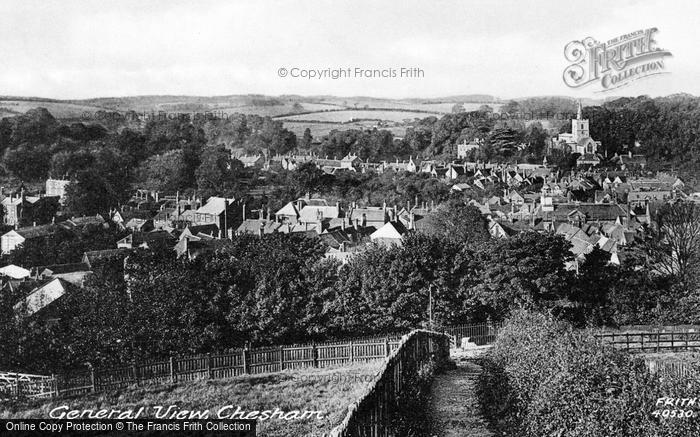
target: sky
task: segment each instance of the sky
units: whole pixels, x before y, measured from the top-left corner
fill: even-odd
[[[117,96],[174,94],[179,95],[285,94],[387,97],[397,98],[487,94],[502,98],[548,95],[603,98],[610,96],[593,87],[572,89],[563,84],[562,73],[569,63],[564,56],[565,44],[591,36],[600,42],[640,29],[657,27],[656,43],[673,54],[664,61],[666,74],[645,78],[614,91],[614,96],[665,95],[680,92],[700,95],[700,52],[695,46],[700,38],[700,1],[610,1],[436,0],[377,0],[211,1],[72,1],[1,0],[0,5],[0,95],[31,96],[65,99]],[[398,75],[402,67],[422,69],[422,78],[316,78],[290,77],[305,70],[342,69],[395,69]],[[279,77],[283,67],[288,76]]]

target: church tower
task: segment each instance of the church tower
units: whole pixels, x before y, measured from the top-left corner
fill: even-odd
[[[578,104],[577,118],[572,121],[572,136],[574,141],[578,142],[579,139],[589,137],[589,121],[582,118],[582,107],[579,99]]]

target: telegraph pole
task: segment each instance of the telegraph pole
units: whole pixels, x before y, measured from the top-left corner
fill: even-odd
[[[433,285],[431,282],[429,285],[429,308],[428,306],[429,314],[429,330],[433,330],[432,306],[432,289]]]

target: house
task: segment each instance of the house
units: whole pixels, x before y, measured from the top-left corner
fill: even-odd
[[[453,185],[451,188],[452,191],[461,192],[463,192],[470,189],[470,185],[466,183],[460,183]]]
[[[61,223],[62,226],[68,229],[74,229],[78,228],[81,229],[87,226],[101,226],[105,225],[105,219],[100,215],[98,214],[94,216],[73,217],[68,220]]]
[[[176,243],[176,239],[169,232],[162,230],[155,230],[157,231],[145,232],[133,232],[117,242],[117,248],[129,249],[140,248],[167,247],[172,246]]]
[[[148,220],[152,224],[153,213],[149,210],[133,210],[125,211],[123,210],[119,211],[113,210],[111,214],[110,220],[117,225],[120,229],[124,230],[128,229],[127,224],[131,226],[138,226],[139,223],[146,223]]]
[[[177,257],[187,256],[188,259],[194,259],[204,253],[209,253],[218,249],[226,247],[232,244],[230,240],[226,239],[220,239],[212,237],[206,234],[200,233],[194,236],[189,236],[180,239],[174,247]]]
[[[340,168],[349,170],[356,171],[359,166],[361,162],[360,158],[355,154],[349,154],[341,159],[340,164]]]
[[[590,222],[595,222],[603,224],[610,223],[627,224],[630,213],[626,206],[614,203],[575,203],[555,203],[551,204],[551,212],[546,213],[548,218],[560,223],[582,224]]]
[[[340,217],[340,209],[339,204],[332,206],[327,205],[327,202],[323,199],[309,199],[304,207],[300,210],[298,222],[303,225],[305,230],[309,230],[314,229],[321,233],[324,227],[331,219],[335,219]]]
[[[386,206],[380,207],[369,207],[359,208],[352,206],[347,216],[349,220],[349,222],[358,227],[366,227],[371,226],[377,229],[381,228],[388,220],[387,210]]]
[[[391,221],[386,223],[369,236],[371,241],[382,245],[390,246],[393,245],[398,246],[402,246],[403,237],[408,231],[408,230],[401,221]]]
[[[226,198],[211,196],[206,203],[195,211],[193,224],[200,225],[215,224],[219,229],[221,236],[227,235],[229,229],[237,227],[242,220],[242,206],[239,202],[232,198]]]
[[[300,216],[300,211],[306,204],[305,199],[298,199],[295,201],[289,202],[279,210],[275,213],[275,217],[278,222],[282,223],[297,224]]]
[[[14,305],[13,309],[17,315],[26,317],[31,316],[43,310],[54,302],[59,299],[67,293],[69,287],[67,282],[59,278],[55,278],[36,288],[27,296],[21,301]]]
[[[51,222],[59,208],[59,198],[56,196],[47,197],[25,196],[22,189],[22,193],[18,196],[11,195],[3,199],[1,203],[4,210],[3,223],[10,226],[25,226],[46,224]]]
[[[480,145],[475,141],[467,143],[465,138],[461,144],[457,144],[457,159],[465,159],[470,151],[475,149],[479,149]]]
[[[81,262],[86,265],[88,269],[93,270],[106,262],[117,261],[122,262],[127,257],[130,252],[130,249],[121,248],[111,249],[90,251],[84,252]]]
[[[3,253],[5,254],[10,252],[28,240],[45,238],[57,231],[57,226],[50,223],[49,225],[35,226],[20,228],[15,230],[11,230],[0,237],[0,247]]]
[[[525,203],[525,199],[521,194],[514,190],[511,190],[506,197],[507,200],[511,203],[515,205],[522,205]]]
[[[626,155],[622,155],[618,157],[617,163],[622,170],[643,169],[646,167],[647,163],[646,157],[643,155],[633,155],[631,151]]]
[[[451,164],[447,168],[445,176],[448,180],[454,180],[460,177],[464,177],[468,175],[466,164],[461,165]]]
[[[250,156],[246,155],[236,158],[242,163],[244,167],[248,168],[252,167],[261,168],[265,165],[265,156],[257,154]]]
[[[153,219],[146,219],[133,217],[135,218],[132,218],[124,224],[124,228],[133,232],[149,232],[155,228]]]
[[[21,267],[11,264],[0,268],[0,276],[2,276],[17,280],[28,278],[30,275],[30,271]]]
[[[45,184],[46,196],[54,196],[59,198],[59,203],[62,204],[64,203],[66,194],[66,190],[71,181],[67,180],[57,179],[47,179]]]
[[[34,268],[36,275],[39,279],[44,280],[59,278],[69,283],[79,287],[83,286],[85,278],[88,274],[92,273],[87,264],[82,262],[80,263],[60,264]]]

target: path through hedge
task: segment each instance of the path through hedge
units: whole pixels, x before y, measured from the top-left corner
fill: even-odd
[[[433,422],[432,435],[436,437],[478,437],[495,436],[487,429],[485,420],[480,413],[480,408],[476,393],[476,385],[481,369],[473,360],[465,359],[457,359],[457,367],[446,370],[435,377],[431,387],[430,400],[430,409]]]

